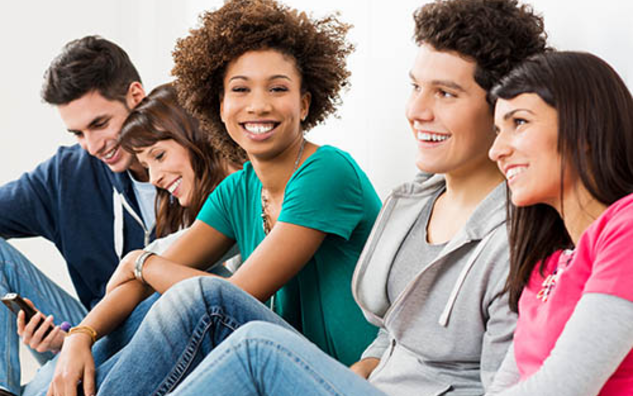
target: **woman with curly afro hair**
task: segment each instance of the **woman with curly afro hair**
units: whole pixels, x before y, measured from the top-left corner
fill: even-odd
[[[242,170],[227,177],[210,195],[192,226],[162,255],[150,255],[138,250],[125,257],[109,284],[109,290],[131,281],[164,294],[125,349],[104,365],[96,378],[106,378],[99,388],[99,394],[145,394],[169,392],[212,349],[241,325],[254,320],[272,322],[299,332],[332,357],[348,365],[357,361],[378,330],[366,321],[353,299],[350,287],[353,271],[380,208],[380,200],[369,180],[350,155],[332,146],[318,146],[306,140],[305,133],[334,113],[349,76],[345,60],[354,48],[345,40],[349,27],[333,15],[318,20],[271,0],[229,0],[218,10],[202,14],[201,25],[178,43],[174,52],[176,85],[182,105],[198,119],[215,147],[233,161],[248,159]],[[244,262],[227,281],[203,272],[203,265],[219,257],[236,242]],[[62,372],[52,382],[53,395],[63,394],[69,382]],[[128,367],[133,367],[139,380],[130,384]]]

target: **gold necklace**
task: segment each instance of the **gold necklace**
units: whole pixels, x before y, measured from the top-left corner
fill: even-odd
[[[261,201],[262,211],[261,216],[262,220],[262,224],[265,235],[268,235],[270,232],[272,227],[270,225],[269,216],[267,212],[268,210],[268,199],[266,190],[262,186],[261,193]],[[307,139],[303,138],[301,144],[299,152],[294,164],[293,173],[297,170],[300,161],[305,147],[306,140]]]

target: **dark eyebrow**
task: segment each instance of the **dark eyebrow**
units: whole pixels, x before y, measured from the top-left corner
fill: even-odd
[[[531,114],[534,114],[531,110],[522,108],[517,108],[519,109],[515,109],[507,113],[503,116],[503,121],[507,120],[511,117],[516,113],[520,111],[525,111]]]
[[[431,81],[431,84],[437,86],[443,86],[454,89],[461,92],[465,92],[465,89],[460,85],[452,81],[448,80],[435,80]]]
[[[94,128],[98,124],[100,124],[109,120],[113,117],[109,115],[100,115],[96,117],[87,125],[86,129],[90,129]],[[80,130],[68,129],[67,131],[74,134],[79,134],[83,132]]]
[[[465,90],[462,86],[458,84],[453,81],[447,80],[432,80],[429,84],[436,86],[444,86],[461,92],[465,92]],[[411,80],[416,81],[416,79],[412,73],[413,72],[409,72],[409,76]]]
[[[268,80],[283,79],[290,81],[292,81],[290,77],[286,76],[287,75],[277,74],[279,75],[274,75],[269,78]],[[238,76],[234,76],[229,79],[229,82],[235,80],[243,80],[248,81],[249,79],[248,77],[240,75],[236,75]]]
[[[101,115],[96,117],[89,123],[89,124],[87,128],[89,129],[94,128],[97,124],[101,124],[111,119],[111,116],[107,115]]]

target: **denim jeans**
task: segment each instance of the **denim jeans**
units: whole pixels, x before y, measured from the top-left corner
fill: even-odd
[[[170,392],[200,364],[207,355],[238,328],[248,322],[256,320],[274,323],[296,333],[294,329],[263,304],[237,287],[223,280],[209,277],[200,277],[186,280],[170,288],[152,308],[131,341],[123,350],[97,369],[97,381],[98,395],[164,395]]]
[[[339,362],[329,356],[302,336],[276,325],[262,322],[251,322],[238,330],[203,360],[198,366],[171,395],[176,396],[234,395],[247,396],[298,396],[321,396],[344,395],[383,396],[386,395]]]
[[[87,313],[86,308],[76,299],[66,292],[35,267],[30,261],[6,241],[0,237],[0,295],[4,296],[7,292],[14,292],[31,300],[39,311],[47,315],[53,315],[56,324],[67,321],[74,325],[78,324]],[[0,336],[2,340],[0,344],[0,388],[7,390],[19,396],[21,376],[19,354],[19,338],[17,334],[16,316],[4,306],[0,306]],[[51,353],[41,353],[31,350],[31,351],[41,365],[55,356]]]

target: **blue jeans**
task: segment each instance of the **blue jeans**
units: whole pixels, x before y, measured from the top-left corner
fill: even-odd
[[[198,366],[171,395],[176,396],[232,395],[249,396],[275,395],[273,396],[321,396],[344,395],[383,396],[386,395],[339,362],[329,356],[302,336],[274,324],[259,322],[252,322],[239,329],[202,361]]]
[[[131,341],[123,350],[97,369],[97,386],[99,395],[164,395],[170,392],[200,364],[207,355],[238,328],[248,322],[256,320],[275,323],[296,333],[294,329],[263,304],[237,287],[223,280],[209,277],[199,277],[183,281],[169,289],[152,308]]]
[[[6,241],[0,237],[0,295],[4,296],[7,292],[14,292],[31,300],[38,309],[45,314],[54,316],[56,325],[66,320],[74,325],[78,324],[86,314],[87,310],[81,303],[66,292],[35,267],[30,261]],[[0,325],[2,329],[0,333],[1,340],[0,345],[0,388],[7,390],[19,396],[21,378],[19,354],[19,338],[17,334],[16,316],[2,305],[0,311]],[[41,365],[55,356],[51,353],[40,353],[30,350]]]

